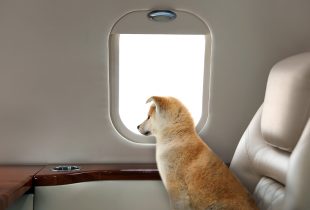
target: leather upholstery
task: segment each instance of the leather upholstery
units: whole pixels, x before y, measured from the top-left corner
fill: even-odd
[[[281,61],[272,68],[268,80],[264,103],[257,112],[241,139],[234,155],[230,168],[240,180],[254,196],[259,206],[262,210],[303,210],[310,209],[310,199],[308,198],[310,194],[310,165],[308,162],[310,158],[310,52],[293,56]]]
[[[270,73],[267,86],[264,103],[261,125],[262,133],[266,141],[276,147],[282,148],[284,150],[292,151],[298,140],[309,117],[310,89],[310,53],[306,53],[288,58],[276,64]]]
[[[266,177],[263,177],[257,185],[257,186],[254,193],[257,200],[257,204],[260,209],[270,210],[273,209],[281,209],[284,198],[285,192],[284,187],[280,184]]]

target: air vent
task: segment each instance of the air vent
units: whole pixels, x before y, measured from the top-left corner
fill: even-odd
[[[78,166],[65,165],[61,166],[57,166],[51,169],[52,171],[61,172],[72,171],[76,171],[80,170],[80,167]]]

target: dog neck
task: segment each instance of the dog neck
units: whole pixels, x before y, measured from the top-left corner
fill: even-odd
[[[198,135],[193,127],[187,127],[183,126],[185,127],[172,128],[168,128],[164,129],[159,133],[156,135],[155,135],[157,143],[168,143],[174,141],[182,141],[189,138],[189,137],[196,136]]]

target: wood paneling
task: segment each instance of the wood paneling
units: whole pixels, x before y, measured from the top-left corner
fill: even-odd
[[[32,181],[33,177],[42,167],[43,166],[0,166],[0,210],[4,210],[5,209],[17,199],[30,189],[31,189],[32,185],[33,185]]]
[[[82,170],[67,172],[56,172],[51,170],[57,165],[37,166],[0,166],[0,210],[4,210],[16,200],[33,187],[36,186],[48,186],[68,184],[90,181],[107,180],[161,180],[157,169],[156,164],[105,164],[89,165],[73,164],[80,167]]]
[[[119,164],[115,165],[76,165],[80,166],[81,170],[68,172],[57,172],[50,170],[56,166],[52,165],[47,166],[37,174],[35,175],[34,180],[34,186],[44,186],[59,185],[90,181],[107,180],[160,180],[160,177],[157,168],[155,164]]]

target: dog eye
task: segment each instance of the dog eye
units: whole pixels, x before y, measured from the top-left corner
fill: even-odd
[[[150,119],[150,115],[149,114],[147,120],[149,120]]]

